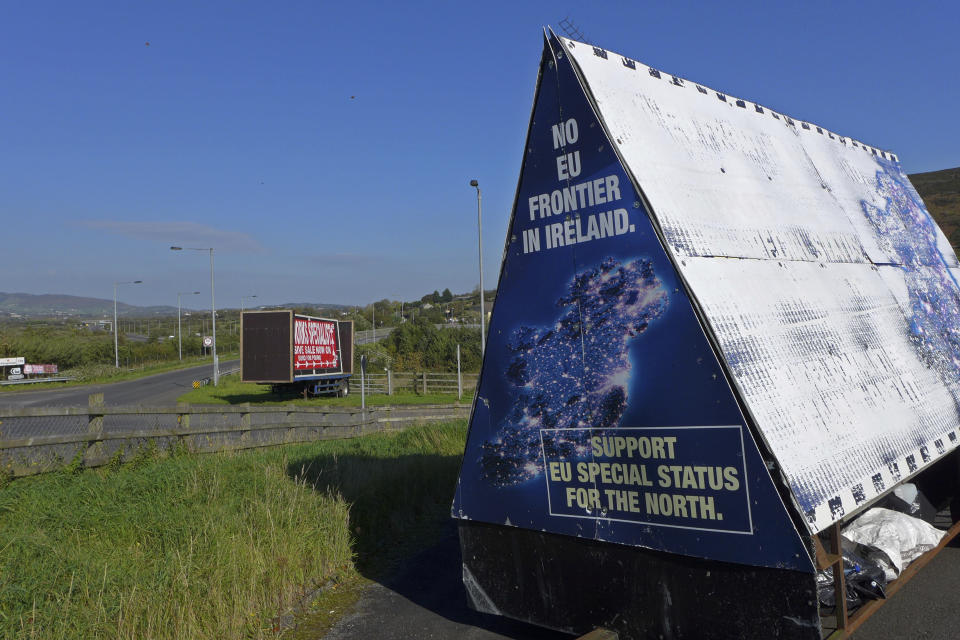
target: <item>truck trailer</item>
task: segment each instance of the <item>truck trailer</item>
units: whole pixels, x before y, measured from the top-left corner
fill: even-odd
[[[314,317],[295,313],[291,310],[245,311],[241,319],[241,381],[261,384],[270,384],[272,392],[279,393],[295,392],[304,396],[331,395],[344,396],[349,393],[349,381],[353,371],[353,322]]]

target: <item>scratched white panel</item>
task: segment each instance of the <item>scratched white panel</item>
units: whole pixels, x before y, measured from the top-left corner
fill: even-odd
[[[960,294],[957,284],[958,261],[942,232],[936,227],[893,154],[767,108],[653,69],[610,52],[564,39],[614,144],[644,193],[671,252],[718,341],[721,352],[764,439],[779,462],[812,530],[822,529],[894,483],[957,446],[960,399]]]
[[[878,269],[843,263],[779,263],[775,261],[684,258],[682,267],[690,285],[709,314],[727,364],[770,449],[787,471],[797,502],[820,529],[834,519],[829,502],[837,498],[832,511],[846,513],[891,486],[893,471],[889,464],[906,455],[928,446],[931,459],[937,456],[933,441],[954,431],[958,423],[955,399],[936,371],[921,363],[904,325],[903,310]],[[907,463],[898,464],[902,476],[909,472]],[[744,295],[744,284],[750,286],[750,296]]]
[[[886,195],[877,190],[877,174],[882,159],[892,165],[893,154],[756,104],[633,62],[634,68],[625,67],[624,57],[608,51],[606,59],[594,54],[593,47],[565,40],[569,52],[586,76],[588,86],[612,137],[652,203],[656,199],[656,216],[672,249],[679,255],[724,256],[821,261],[896,263],[898,258],[874,232],[862,206],[864,202],[883,209]],[[937,230],[939,247],[949,266],[957,266],[957,259],[942,233]],[[904,176],[904,183],[918,203],[919,197]]]

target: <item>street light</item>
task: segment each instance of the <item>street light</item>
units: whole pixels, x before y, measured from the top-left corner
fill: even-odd
[[[216,316],[215,306],[214,283],[214,248],[198,248],[171,246],[170,249],[174,251],[188,250],[205,251],[209,252],[210,262],[211,292],[212,339],[213,341],[212,349],[213,359],[213,380],[214,386],[218,386],[219,376],[218,357],[216,347],[216,324],[215,320]]]
[[[178,304],[178,346],[179,358],[182,362],[182,341],[181,318],[181,295],[199,295],[201,291],[196,291],[192,292],[177,292]]]
[[[399,322],[402,323],[404,322],[403,311],[404,306],[404,302],[400,296],[396,294],[393,294],[398,298],[400,298],[401,303],[400,314],[400,318]]]
[[[252,295],[248,296],[242,296],[241,299],[241,316],[244,310],[244,300],[246,299],[250,299],[257,298],[257,295]]]
[[[133,281],[115,282],[113,283],[114,289],[114,317],[113,328],[115,347],[115,367],[119,369],[118,341],[117,320],[117,294],[119,285],[126,284],[139,284],[143,282],[140,280]]]
[[[257,295],[253,294],[255,295],[246,296],[242,296],[241,298],[240,317],[240,322],[242,326],[242,316],[244,312],[244,300],[247,299],[253,298],[257,298]]]
[[[479,264],[480,286],[480,311],[481,339],[480,343],[481,349],[481,359],[484,354],[485,332],[485,316],[483,274],[482,251],[482,237],[481,192],[478,182],[476,179],[470,181],[470,186],[476,187],[477,193],[478,217],[478,248]]]

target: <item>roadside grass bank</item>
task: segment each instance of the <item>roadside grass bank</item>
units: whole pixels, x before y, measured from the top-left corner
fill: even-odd
[[[214,455],[144,453],[127,463],[95,470],[56,473],[9,481],[0,488],[0,638],[276,638],[293,609],[312,599],[313,610],[347,607],[360,592],[353,587],[433,541],[429,534],[448,516],[466,431],[465,420],[352,439]]]
[[[212,364],[210,357],[193,356],[183,360],[159,361],[132,368],[116,368],[112,365],[99,364],[87,365],[62,371],[57,376],[77,378],[71,381],[0,386],[0,392],[31,391],[49,389],[60,389],[68,387],[119,382],[137,379],[165,372]],[[226,353],[221,355],[221,367],[224,360],[231,360],[239,357],[239,353]]]
[[[355,386],[351,384],[351,393],[346,397],[318,397],[305,400],[298,393],[272,394],[269,386],[252,383],[243,383],[236,377],[228,377],[220,380],[220,384],[216,387],[209,385],[189,391],[178,398],[178,402],[194,404],[218,404],[227,405],[248,403],[263,405],[286,405],[344,407],[361,407],[361,398],[358,379]],[[393,395],[379,394],[366,394],[366,406],[406,405],[415,404],[445,404],[458,402],[456,394],[417,394],[407,391],[397,391]],[[465,385],[462,403],[472,403],[474,389]]]

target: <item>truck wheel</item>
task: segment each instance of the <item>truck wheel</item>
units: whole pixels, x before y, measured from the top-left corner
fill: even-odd
[[[349,383],[345,381],[341,382],[337,392],[337,397],[346,397],[349,393]]]

